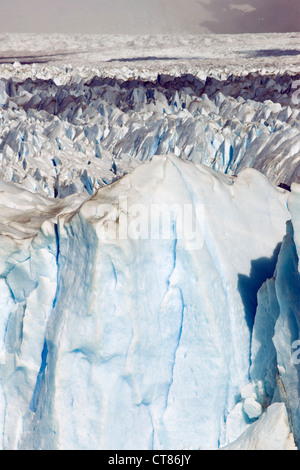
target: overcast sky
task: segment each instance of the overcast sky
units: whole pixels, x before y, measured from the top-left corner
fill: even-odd
[[[293,32],[300,31],[300,0],[171,0],[0,0],[0,33],[15,32],[54,33],[126,33],[130,34],[173,33],[203,33],[207,32],[222,33],[275,32]]]

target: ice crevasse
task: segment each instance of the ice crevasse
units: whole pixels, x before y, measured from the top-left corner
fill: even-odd
[[[290,192],[274,186],[264,175],[253,169],[245,169],[236,177],[219,174],[206,166],[187,162],[171,154],[154,157],[111,185],[102,188],[93,196],[74,194],[62,200],[52,199],[28,192],[10,183],[1,182],[0,305],[0,448],[5,449],[148,449],[297,448],[300,440],[299,373],[297,350],[300,322],[298,257],[300,246],[300,185],[293,184]],[[169,220],[168,236],[161,236],[161,221]],[[169,219],[154,211],[163,202]],[[120,234],[125,219],[127,232]]]

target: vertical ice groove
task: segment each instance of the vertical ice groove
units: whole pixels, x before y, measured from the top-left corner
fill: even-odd
[[[173,263],[171,267],[170,272],[166,280],[167,289],[164,297],[164,299],[167,294],[171,285],[171,279],[176,267],[177,255],[177,246],[178,242],[177,233],[177,224],[176,220],[172,220],[172,232],[174,241],[172,251],[173,259]]]
[[[13,290],[12,290],[8,281],[7,276],[5,276],[4,279],[7,286],[9,290],[11,297],[11,298],[16,305],[17,303]]]
[[[182,305],[181,314],[180,326],[179,328],[178,335],[175,346],[173,354],[173,358],[171,368],[171,380],[170,380],[166,395],[166,399],[165,412],[167,408],[169,400],[170,393],[174,380],[174,368],[175,368],[177,352],[179,348],[182,335],[184,318],[185,305],[181,289],[179,289],[181,298]]]
[[[118,280],[117,277],[117,273],[115,265],[111,256],[108,256],[110,264],[111,264],[112,271],[115,285],[115,290],[117,285]]]
[[[165,413],[168,406],[169,397],[171,388],[174,381],[174,370],[176,362],[176,358],[177,352],[179,348],[182,334],[184,317],[184,313],[185,307],[183,295],[181,288],[176,286],[180,293],[181,304],[180,323],[178,331],[178,334],[173,353],[171,368],[171,376],[170,380],[166,394],[165,405],[165,409],[164,411]],[[171,272],[167,280],[167,293],[172,286],[171,281],[172,276],[175,271],[176,267],[177,259],[177,251],[178,241],[176,220],[174,220],[172,225],[173,231],[174,242],[173,247],[173,264]]]
[[[38,373],[37,378],[32,397],[29,407],[32,412],[36,412],[39,399],[40,390],[43,378],[43,375],[45,372],[47,364],[47,359],[48,351],[46,339],[45,340],[43,350],[41,356],[41,364],[40,369]]]
[[[56,249],[56,260],[57,280],[57,285],[56,292],[55,296],[53,300],[53,309],[55,308],[58,296],[59,284],[59,267],[60,247],[60,239],[58,223],[55,223],[54,226],[55,241]]]

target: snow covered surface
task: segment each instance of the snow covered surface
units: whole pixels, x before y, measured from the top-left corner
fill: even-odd
[[[178,35],[174,34],[140,35],[82,35],[46,34],[42,35],[30,34],[2,34],[0,35],[1,53],[1,62],[13,64],[15,62],[23,63],[28,71],[38,70],[42,73],[50,72],[50,67],[58,67],[57,72],[63,74],[65,67],[70,65],[85,73],[89,74],[95,70],[106,76],[126,75],[131,76],[145,73],[145,77],[157,76],[157,73],[167,73],[171,71],[175,76],[190,71],[195,70],[206,75],[209,70],[212,74],[241,71],[248,72],[260,70],[284,72],[288,70],[298,73],[300,61],[299,54],[299,43],[300,33],[287,33],[219,35],[210,34],[206,35]]]
[[[297,48],[300,34],[276,35],[184,37],[131,37],[1,36],[1,60],[12,63],[0,66],[0,211],[0,449],[297,449],[300,444],[299,387],[300,280],[299,269],[300,235],[300,144],[298,82],[300,75]]]

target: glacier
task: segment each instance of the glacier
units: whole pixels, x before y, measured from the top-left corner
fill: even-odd
[[[299,370],[300,364],[300,176],[300,139],[299,64],[296,58],[283,55],[299,36],[291,35],[185,38],[163,37],[150,39],[158,51],[155,57],[146,37],[133,38],[81,37],[71,39],[63,35],[39,37],[2,36],[0,78],[0,450],[207,450],[297,450],[300,446]],[[275,44],[282,53],[276,58],[267,54]],[[263,39],[266,49],[258,56],[254,54]],[[83,52],[83,45],[90,45],[89,54]]]
[[[95,193],[97,189],[118,179],[142,162],[149,160],[155,155],[175,154],[186,160],[204,164],[218,171],[235,176],[244,168],[252,167],[264,173],[274,183],[290,186],[293,181],[299,182],[299,168],[300,142],[299,119],[300,109],[293,85],[299,82],[300,74],[268,75],[253,73],[242,77],[231,74],[224,81],[208,76],[205,81],[191,74],[175,77],[162,74],[152,81],[141,79],[120,79],[105,77],[84,78],[77,74],[65,84],[56,83],[54,79],[27,78],[1,79],[2,105],[0,116],[0,175],[7,181],[13,181],[32,191],[40,192],[51,197],[63,197],[78,192]]]
[[[247,168],[236,177],[221,174],[201,164],[193,164],[171,154],[154,157],[111,185],[103,187],[94,196],[72,195],[59,201],[29,192],[4,182],[6,199],[2,204],[6,225],[1,230],[1,415],[2,447],[6,449],[181,449],[188,448],[217,449],[232,444],[232,429],[240,428],[240,435],[261,421],[277,404],[275,421],[286,422],[282,446],[290,445],[292,429],[297,443],[298,391],[293,387],[298,368],[290,362],[291,342],[297,339],[298,329],[289,329],[297,324],[297,254],[290,222],[299,212],[299,186],[294,183],[292,193],[275,186],[257,170]],[[191,249],[189,239],[177,236],[176,229],[183,222],[175,212],[170,219],[174,237],[147,239],[138,229],[135,236],[119,237],[114,228],[119,225],[125,196],[128,228],[137,222],[138,214],[130,209],[138,201],[142,210],[163,200],[165,204],[203,205],[204,217],[198,228],[202,231],[201,246]],[[253,418],[246,415],[246,400],[261,404],[261,412]],[[294,266],[288,291],[282,283],[290,263]],[[277,281],[281,289],[276,298],[265,294],[266,290],[273,292]],[[268,356],[262,362],[259,357],[266,343]],[[278,303],[277,312],[270,308],[268,302]],[[266,317],[265,328],[260,326],[262,314]],[[18,204],[10,202],[12,193],[16,195]],[[242,404],[242,420],[236,410]],[[281,394],[280,384],[284,385],[285,395]],[[41,213],[32,212],[33,205]],[[159,225],[152,221],[158,231]]]

